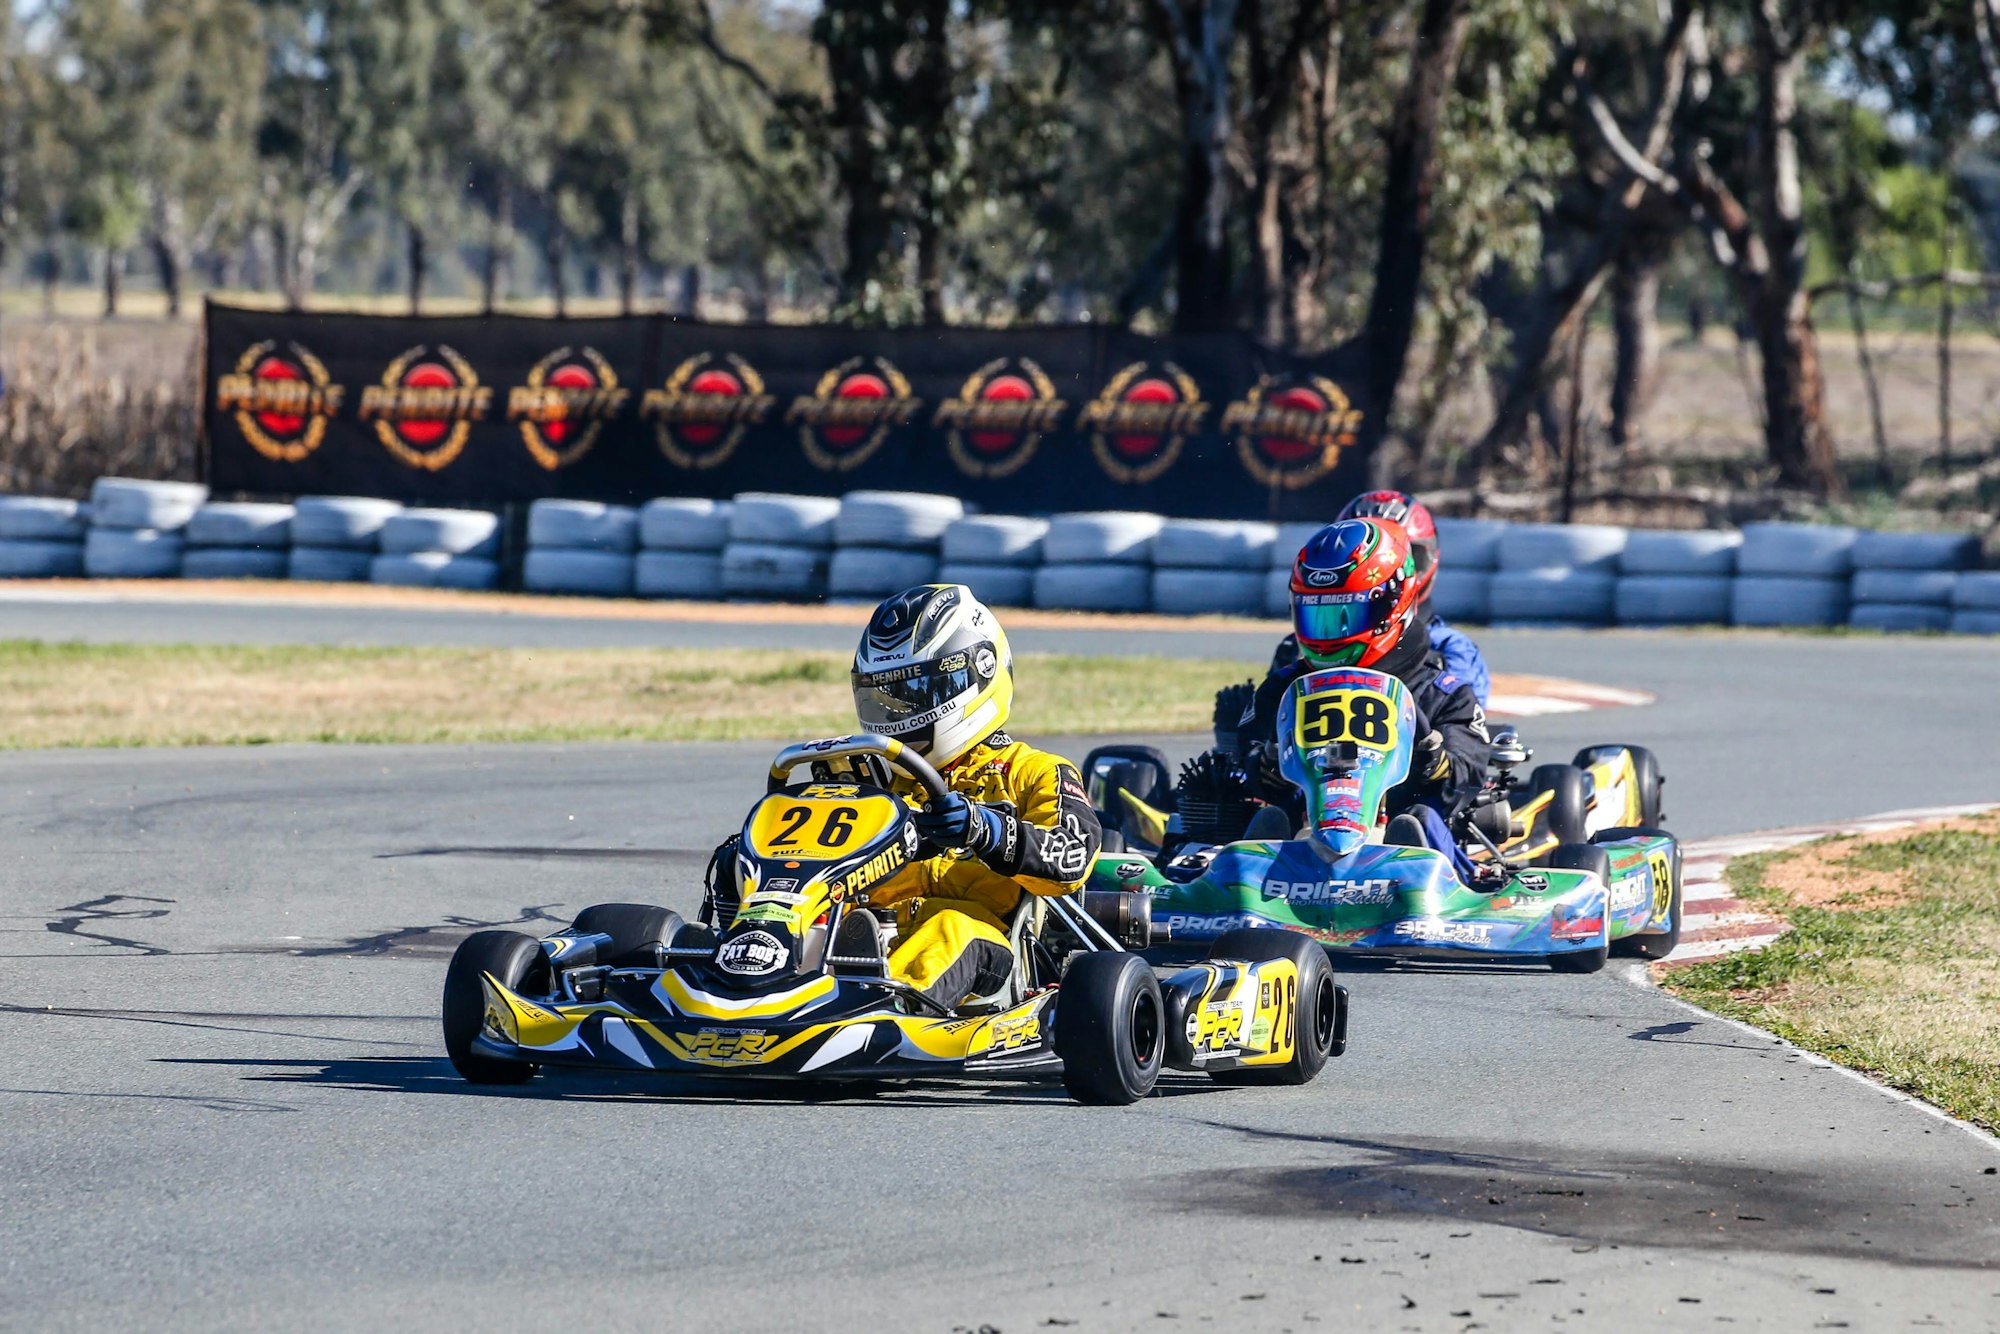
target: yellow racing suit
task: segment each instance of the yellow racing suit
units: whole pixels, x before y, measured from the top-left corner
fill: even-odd
[[[912,863],[870,894],[871,906],[895,910],[900,937],[889,958],[889,973],[949,1007],[999,988],[1014,965],[1005,923],[1025,894],[1062,895],[1084,884],[1102,840],[1101,827],[1074,765],[996,731],[940,772],[952,789],[970,800],[1002,812],[1004,833],[995,846],[981,855],[945,853]],[[913,785],[899,779],[896,788],[905,797],[920,797]]]

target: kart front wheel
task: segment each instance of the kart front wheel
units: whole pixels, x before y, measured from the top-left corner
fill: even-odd
[[[1587,838],[1589,811],[1589,785],[1587,773],[1573,765],[1547,764],[1536,767],[1531,773],[1527,796],[1530,801],[1544,792],[1553,793],[1547,810],[1546,829],[1559,843],[1581,842]]]
[[[1096,1105],[1127,1105],[1150,1094],[1156,1084],[1164,1059],[1165,1007],[1157,977],[1140,957],[1127,952],[1089,952],[1073,959],[1063,976],[1057,998],[1054,1031],[1055,1049],[1062,1062],[1064,1087],[1078,1102]]]
[[[443,1032],[449,1060],[462,1077],[475,1084],[517,1084],[530,1080],[539,1068],[534,1064],[490,1057],[474,1051],[472,1044],[484,1028],[486,1004],[482,975],[489,974],[509,990],[520,990],[533,969],[546,967],[539,939],[514,931],[487,930],[474,933],[459,945],[447,970],[442,999]]]
[[[1326,1064],[1341,1036],[1339,991],[1324,947],[1307,937],[1293,932],[1255,927],[1233,929],[1214,941],[1209,958],[1256,963],[1288,959],[1299,975],[1291,1058],[1281,1065],[1211,1071],[1211,1077],[1218,1083],[1234,1085],[1302,1085],[1311,1081]]]
[[[1551,868],[1594,872],[1606,887],[1607,895],[1605,911],[1609,911],[1608,893],[1612,878],[1609,856],[1602,848],[1592,844],[1566,842],[1550,852],[1542,864]],[[1552,970],[1561,973],[1589,974],[1600,971],[1608,961],[1609,947],[1608,942],[1591,949],[1547,955],[1547,962]]]

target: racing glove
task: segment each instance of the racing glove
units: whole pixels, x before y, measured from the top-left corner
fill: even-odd
[[[963,850],[979,857],[1006,843],[1008,817],[1002,812],[952,792],[914,813],[912,818],[919,835],[929,844],[945,850]]]
[[[1434,728],[1424,734],[1417,744],[1412,765],[1413,771],[1429,781],[1441,780],[1450,773],[1450,757],[1445,753],[1442,734]]]

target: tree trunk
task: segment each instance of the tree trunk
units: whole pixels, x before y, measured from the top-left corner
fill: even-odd
[[[1169,26],[1182,133],[1181,188],[1177,207],[1175,329],[1184,333],[1226,329],[1231,324],[1231,270],[1228,237],[1231,196],[1228,152],[1235,128],[1232,110],[1231,65],[1239,0],[1160,0]]]
[[[917,237],[917,279],[920,301],[920,319],[925,326],[940,327],[947,323],[943,293],[943,241],[941,224],[932,217],[919,221]]]
[[[567,314],[567,291],[565,270],[567,253],[567,237],[559,223],[551,221],[544,242],[544,253],[550,287],[556,315],[560,317]]]
[[[1641,422],[1656,389],[1661,339],[1656,311],[1665,252],[1635,237],[1635,244],[1626,247],[1614,269],[1610,283],[1615,339],[1615,359],[1610,398],[1610,442],[1621,450],[1642,435]]]
[[[1831,438],[1825,425],[1822,373],[1804,285],[1808,255],[1796,125],[1798,85],[1806,65],[1803,32],[1793,30],[1785,0],[1759,0],[1751,7],[1753,56],[1759,88],[1751,164],[1759,179],[1758,201],[1765,262],[1760,289],[1749,304],[1764,365],[1762,375],[1767,402],[1766,449],[1782,483],[1829,495],[1841,489]]]
[[[636,193],[628,188],[620,202],[620,221],[618,287],[620,314],[629,316],[634,313],[639,276],[641,249],[640,212]]]
[[[495,312],[500,301],[505,298],[507,283],[507,256],[513,240],[511,185],[503,179],[497,185],[495,207],[490,223],[488,239],[482,267],[482,311],[489,316]]]
[[[422,301],[428,265],[428,248],[426,232],[419,224],[412,222],[407,224],[407,269],[409,312],[413,317],[421,314]]]
[[[689,263],[683,267],[680,279],[680,294],[679,303],[680,313],[691,319],[699,319],[702,282],[699,264]]]
[[[844,203],[843,254],[837,298],[843,316],[879,321],[884,313],[884,286],[895,229],[895,205],[882,147],[878,142],[872,92],[883,78],[894,78],[894,72],[877,69],[878,27],[885,17],[857,0],[824,4],[814,30],[824,54],[831,93],[830,120],[840,145],[835,164],[839,192]]]
[[[1435,175],[1435,144],[1468,24],[1469,0],[1422,0],[1408,74],[1395,106],[1388,132],[1381,219],[1373,289],[1362,337],[1369,356],[1363,409],[1371,416],[1373,433],[1378,439],[1392,413],[1416,328]]]
[[[116,247],[107,247],[104,258],[103,279],[104,317],[110,319],[118,317],[122,282],[123,250]]]
[[[161,288],[165,296],[168,318],[178,318],[181,313],[185,276],[191,262],[184,212],[178,200],[168,198],[156,191],[153,196],[151,212],[150,247],[153,252]]]
[[[180,257],[171,243],[157,231],[150,238],[160,285],[166,299],[166,314],[169,319],[178,319],[181,313],[184,281]]]

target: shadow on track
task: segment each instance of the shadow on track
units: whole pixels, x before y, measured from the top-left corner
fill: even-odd
[[[1245,1216],[1366,1219],[1425,1218],[1496,1225],[1599,1245],[1837,1256],[1919,1267],[2000,1269],[2000,1183],[1984,1176],[1919,1184],[1888,1168],[1863,1163],[1819,1164],[1731,1163],[1649,1155],[1638,1148],[1614,1155],[1578,1153],[1554,1130],[1546,1143],[1319,1136],[1209,1123],[1251,1138],[1318,1147],[1316,1161],[1220,1173],[1194,1172],[1167,1178],[1162,1187],[1172,1202],[1187,1210]]]
[[[899,1107],[1040,1106],[1067,1104],[1069,1095],[1058,1085],[1017,1082],[932,1081],[907,1083],[730,1079],[705,1080],[686,1076],[612,1073],[546,1068],[529,1085],[477,1086],[462,1080],[445,1057],[394,1056],[350,1059],[157,1058],[157,1063],[241,1069],[246,1082],[303,1084],[375,1093],[406,1093],[550,1102],[622,1102],[673,1105],[755,1104],[760,1105],[816,1105],[835,1102],[864,1102]],[[1230,1092],[1203,1077],[1172,1075],[1161,1078],[1154,1097]]]

